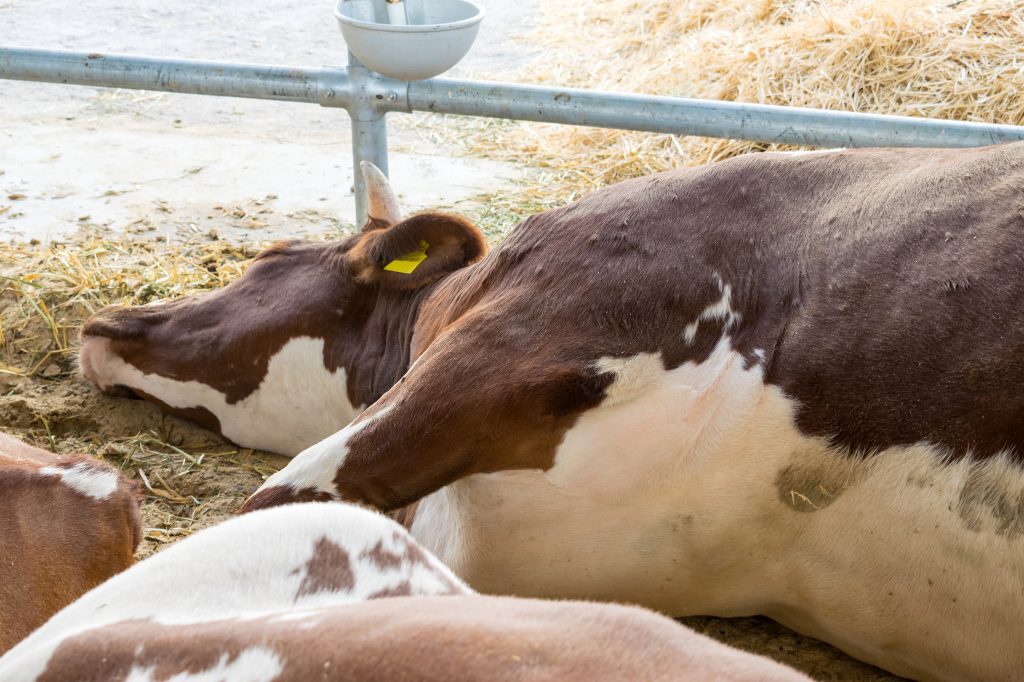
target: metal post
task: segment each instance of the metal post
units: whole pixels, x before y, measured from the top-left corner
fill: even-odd
[[[385,114],[376,104],[371,85],[376,81],[373,74],[367,69],[349,51],[348,79],[352,86],[353,93],[352,103],[348,109],[351,121],[353,168],[353,182],[356,212],[356,227],[361,228],[366,224],[368,200],[365,183],[361,170],[361,162],[365,160],[375,164],[387,177],[388,173],[387,132]]]
[[[0,78],[104,87],[111,87],[297,102],[320,103],[323,69],[317,68],[253,64],[242,64],[171,58],[19,48],[0,47]],[[347,106],[347,90],[334,73],[331,84],[338,98],[328,106]]]

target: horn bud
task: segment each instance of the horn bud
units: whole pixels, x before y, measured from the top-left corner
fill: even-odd
[[[397,197],[388,180],[382,171],[373,164],[367,161],[362,161],[360,165],[364,180],[367,194],[367,223],[363,230],[383,229],[398,223],[402,219],[400,207]]]

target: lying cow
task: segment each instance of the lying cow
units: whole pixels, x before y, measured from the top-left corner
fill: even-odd
[[[114,469],[93,459],[81,456],[59,456],[28,445],[9,435],[0,433],[0,653],[9,649],[64,606],[132,563],[134,552],[141,539],[141,525],[137,499],[132,487]]]
[[[855,150],[810,155],[760,154],[620,183],[567,207],[531,216],[484,260],[481,233],[462,218],[435,213],[401,219],[383,182],[376,182],[370,222],[362,233],[335,244],[279,245],[262,256],[242,279],[212,296],[99,314],[83,331],[82,364],[87,376],[103,388],[122,386],[217,425],[232,440],[287,451],[310,445],[246,503],[249,510],[297,500],[355,499],[389,511],[405,506],[413,535],[478,590],[522,595],[631,601],[674,615],[765,615],[899,674],[935,679],[1008,678],[1024,665],[1018,625],[1024,620],[1024,398],[1014,398],[1024,381],[1024,255],[1024,143],[972,150]],[[373,403],[350,425],[314,445],[335,412],[343,424],[350,406]]]
[[[778,664],[712,641],[663,617],[635,607],[478,596],[398,525],[378,514],[353,506],[330,503],[287,506],[236,518],[184,540],[99,587],[65,609],[0,660],[0,678],[9,682],[199,679],[274,682],[321,680],[580,680],[807,681],[805,677]]]

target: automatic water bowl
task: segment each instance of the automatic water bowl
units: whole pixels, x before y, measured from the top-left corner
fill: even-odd
[[[441,74],[456,65],[465,56],[475,39],[485,11],[469,0],[339,0],[334,13],[350,52],[366,67],[385,76],[406,81],[426,79]]]

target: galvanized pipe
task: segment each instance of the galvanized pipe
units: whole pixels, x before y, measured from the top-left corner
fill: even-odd
[[[566,124],[825,147],[903,146],[970,147],[1024,139],[1024,127],[858,113],[684,98],[618,94],[581,90],[435,78],[408,84],[409,109],[451,114],[550,122]]]
[[[366,219],[366,196],[358,163],[367,159],[387,173],[386,112],[415,111],[502,118],[825,147],[902,146],[970,147],[1024,139],[1024,127],[680,98],[595,92],[584,90],[437,78],[409,83],[386,78],[369,71],[351,56],[348,69],[289,67],[0,47],[0,78],[312,103],[346,109],[352,118],[354,177],[358,222]]]
[[[355,91],[354,105],[349,108],[352,136],[353,182],[356,210],[356,227],[362,227],[367,221],[368,198],[364,179],[361,169],[361,162],[365,160],[375,164],[386,176],[388,175],[387,134],[385,114],[372,104],[386,98],[393,102],[397,99],[397,95],[393,98],[378,91],[379,80],[375,74],[364,67],[350,51],[348,74],[351,87]],[[381,100],[376,99],[380,94]]]
[[[1024,127],[832,111],[683,98],[615,94],[573,89],[435,78],[407,83],[372,75],[361,84],[351,84],[348,70],[329,68],[295,68],[116,55],[103,55],[18,48],[0,48],[0,78],[320,103],[325,106],[373,108],[382,113],[390,111],[418,111],[505,118],[692,135],[821,146],[974,146],[1024,139]]]
[[[441,113],[506,118],[689,135],[697,135],[816,146],[977,146],[1024,138],[1024,127],[832,111],[683,98],[616,94],[573,89],[435,78],[407,83],[371,75],[360,84],[350,82],[351,70],[238,64],[117,55],[107,55],[0,47],[0,78],[318,103],[325,106],[371,108],[379,112],[420,110]]]
[[[324,69],[316,68],[242,64],[136,56],[0,47],[0,78],[104,87],[150,90],[194,94],[253,98],[286,101],[320,103]],[[344,98],[348,93],[346,87],[344,92],[336,92],[335,96]],[[338,88],[337,73],[330,83]],[[331,106],[345,106],[347,103],[332,103]]]

